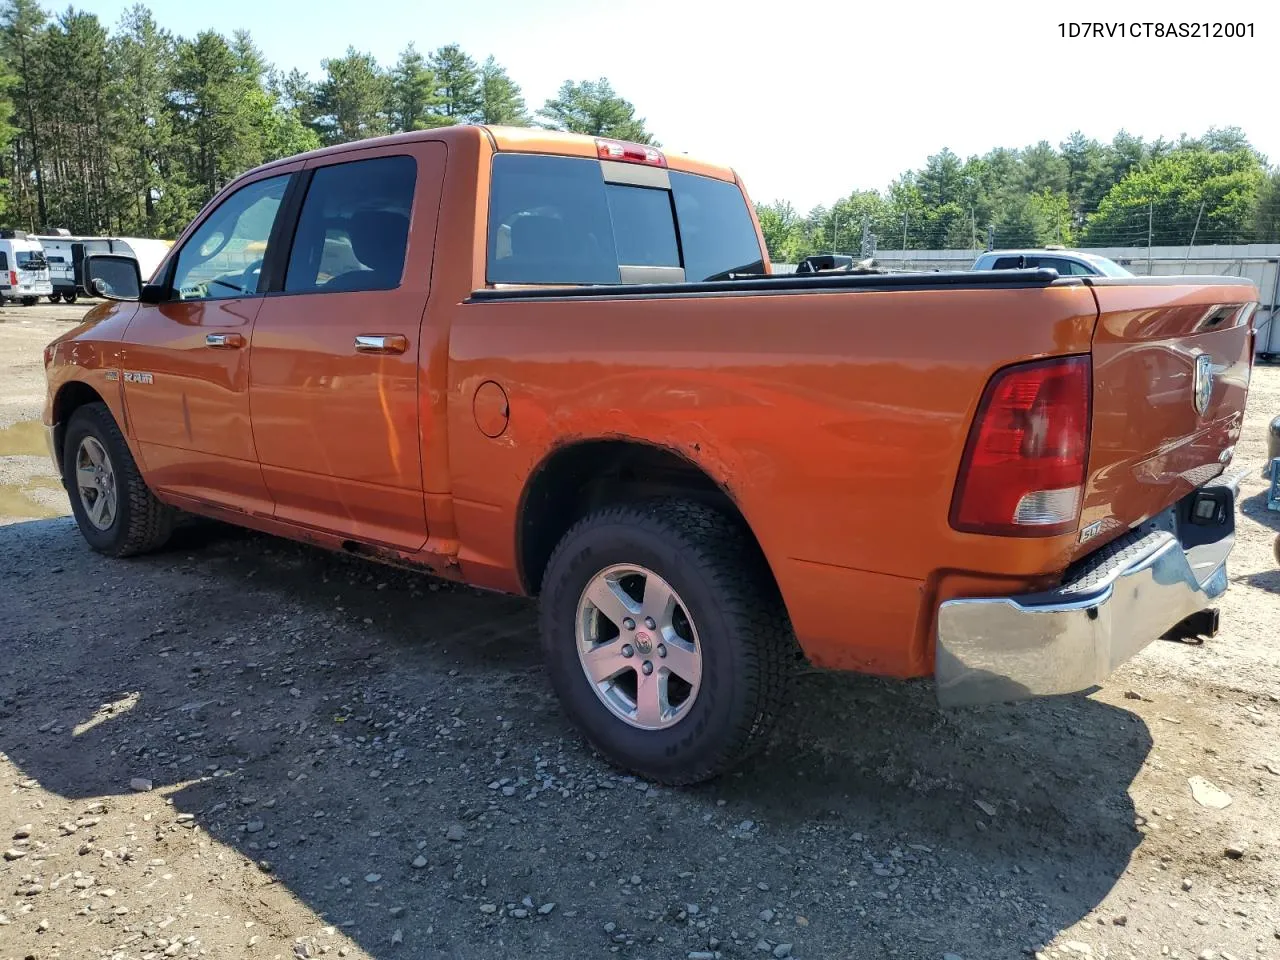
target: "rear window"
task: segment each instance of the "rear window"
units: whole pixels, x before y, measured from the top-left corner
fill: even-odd
[[[15,251],[15,260],[19,268],[37,269],[44,268],[47,264],[43,251]]]
[[[621,282],[621,267],[684,267],[685,280],[693,282],[727,276],[730,271],[757,272],[763,269],[760,247],[743,195],[735,184],[678,172],[669,173],[671,189],[606,182],[600,162],[590,159],[510,154],[494,157],[490,204],[487,269],[489,283],[606,284]]]

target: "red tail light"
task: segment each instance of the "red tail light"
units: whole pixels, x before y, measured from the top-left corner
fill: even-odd
[[[1091,359],[1087,356],[1075,356],[1015,365],[998,372],[986,387],[969,437],[960,470],[950,516],[951,527],[961,531],[1008,536],[1035,537],[1053,536],[1072,531],[1078,524],[1088,456],[1091,407]]]
[[[9,270],[9,276],[10,286],[18,286],[18,278],[16,270]]]
[[[597,138],[596,142],[599,159],[642,164],[661,167],[667,167],[665,156],[661,151],[651,146],[613,140]]]

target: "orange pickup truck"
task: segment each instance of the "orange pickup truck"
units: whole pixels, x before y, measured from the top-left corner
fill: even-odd
[[[146,284],[132,260],[93,256],[86,269],[96,292],[111,299],[45,350],[49,446],[85,540],[116,558],[160,548],[183,510],[501,591],[538,596],[546,669],[568,715],[610,760],[656,781],[691,784],[727,770],[756,749],[785,704],[786,684],[797,663],[904,678],[933,676],[944,706],[1086,690],[1154,638],[1172,631],[1212,633],[1234,535],[1234,482],[1224,478],[1240,429],[1251,372],[1255,287],[1233,278],[1061,278],[1052,270],[860,275],[773,276],[751,204],[733,170],[629,143],[537,131],[464,126],[349,144],[270,164],[238,178],[206,207]]]

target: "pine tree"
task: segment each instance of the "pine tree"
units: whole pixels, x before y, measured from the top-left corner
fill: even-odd
[[[476,113],[476,119],[483,124],[522,126],[529,124],[529,118],[520,87],[510,78],[505,69],[490,55],[480,69],[480,105]]]

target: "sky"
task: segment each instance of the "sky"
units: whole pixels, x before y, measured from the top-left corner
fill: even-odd
[[[320,76],[322,58],[342,55],[349,44],[390,66],[408,41],[424,52],[456,42],[480,62],[492,53],[521,87],[531,109],[541,105],[565,80],[609,78],[668,152],[685,152],[735,167],[755,201],[789,200],[802,212],[860,189],[880,189],[945,146],[964,157],[999,146],[1020,147],[1045,139],[1057,145],[1074,129],[1107,141],[1121,128],[1150,139],[1202,133],[1211,126],[1239,126],[1272,162],[1280,165],[1280,100],[1275,53],[1280,47],[1280,4],[1270,0],[1238,0],[1222,5],[1176,0],[1070,3],[941,3],[757,2],[573,0],[398,0],[274,2],[270,0],[150,0],[159,24],[179,35],[248,28],[270,63]],[[1160,22],[1214,23],[1217,18],[1253,25],[1253,39],[1062,37],[1062,22]],[[83,0],[77,4],[113,27],[132,0]]]

